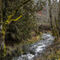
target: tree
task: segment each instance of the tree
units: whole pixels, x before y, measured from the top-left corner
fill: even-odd
[[[1,16],[2,16],[1,21],[3,21],[3,22],[1,22],[2,24],[1,25],[2,25],[1,32],[2,32],[2,35],[1,36],[3,36],[3,38],[0,41],[2,41],[3,44],[3,47],[1,43],[1,51],[4,51],[2,53],[4,57],[6,54],[5,54],[6,53],[6,45],[5,42],[9,41],[10,42],[10,40],[6,40],[9,39],[11,37],[11,38],[14,38],[15,41],[18,41],[19,40],[19,41],[26,40],[27,37],[29,37],[31,35],[29,34],[33,28],[34,26],[33,20],[34,20],[34,8],[33,8],[33,3],[32,3],[32,0],[31,1],[29,0],[29,1],[27,0],[25,2],[24,0],[18,0],[16,1],[16,0],[11,1],[11,0],[4,0],[4,1],[1,1],[2,4],[2,7],[3,9],[1,10],[2,11]],[[12,43],[15,43],[13,42],[13,39],[12,39]],[[22,19],[19,18],[24,17]],[[16,23],[15,21],[17,21]],[[27,2],[29,2],[27,3]],[[20,3],[18,4],[18,3]],[[27,4],[25,5],[25,4]],[[21,7],[21,6],[23,6]],[[28,27],[26,28],[26,27]],[[30,2],[29,1],[30,1]],[[21,3],[21,4],[20,4]],[[23,5],[24,4],[24,5]],[[16,31],[15,31],[16,30]],[[2,49],[3,48],[3,49]]]
[[[60,0],[59,0],[59,4],[58,2],[59,8],[59,14],[58,18],[59,22],[58,20],[59,24],[58,22],[59,26],[60,26]],[[59,29],[59,34],[60,32],[60,27],[57,29]]]
[[[59,37],[58,24],[58,4],[56,0],[50,1],[52,0],[49,0],[49,10],[50,22],[53,35],[57,38],[56,39]],[[53,2],[53,3],[52,4],[52,2]]]

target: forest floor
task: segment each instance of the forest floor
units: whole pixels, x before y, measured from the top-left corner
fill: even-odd
[[[25,42],[24,40],[18,44],[14,44],[13,46],[7,45],[7,54],[12,55],[13,50],[14,51],[16,51],[18,52],[13,54],[16,55],[19,53],[19,54],[23,54],[24,52],[22,47],[25,46],[27,46],[26,48],[30,47],[29,46],[30,45],[37,42],[37,41],[42,40],[40,38],[42,33],[40,32],[41,33],[35,36],[32,36],[29,40],[28,38]]]
[[[36,60],[60,60],[60,36],[59,39],[55,41],[52,45],[46,48],[45,53],[42,54],[42,55],[35,59]],[[40,40],[41,35],[42,33],[47,32],[51,33],[51,31],[47,30],[49,31],[46,31],[40,32],[40,34],[32,37],[33,38],[26,40],[28,41],[23,41],[19,44],[18,45],[16,44],[13,46],[7,46],[8,50],[7,52],[9,55],[13,55],[16,56],[20,54],[23,54],[24,52],[22,46],[27,45],[29,45],[35,43]],[[28,47],[27,46],[27,48],[28,48]],[[16,53],[16,51],[17,51],[17,52]],[[13,53],[12,54],[12,52],[13,52]]]

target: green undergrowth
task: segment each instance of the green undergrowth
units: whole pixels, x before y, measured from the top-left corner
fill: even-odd
[[[22,54],[26,52],[25,50],[29,48],[30,45],[35,43],[41,40],[41,38],[42,32],[40,35],[34,36],[31,38],[24,41],[25,40],[22,41],[18,44],[14,44],[14,46],[7,46],[8,51],[9,49],[8,54],[10,54],[10,56],[13,52],[11,51],[17,51],[16,54],[20,55],[18,54]]]

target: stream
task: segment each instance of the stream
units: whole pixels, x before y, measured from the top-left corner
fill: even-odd
[[[22,55],[18,57],[14,57],[13,60],[34,60],[35,57],[37,57],[43,53],[45,53],[43,52],[47,49],[45,48],[53,44],[54,39],[55,39],[52,35],[48,33],[44,33],[42,36],[42,40],[38,41],[38,42],[33,44],[28,48],[29,50],[30,51],[26,54]]]

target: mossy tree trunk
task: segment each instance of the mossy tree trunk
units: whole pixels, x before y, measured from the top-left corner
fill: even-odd
[[[5,6],[6,2],[5,0],[0,0],[0,4],[1,2],[0,7],[0,18],[1,16],[0,21],[0,57],[4,57],[6,52],[5,39],[5,26],[4,28],[5,24],[4,22],[6,19],[6,13],[5,15],[6,11],[6,4]]]

